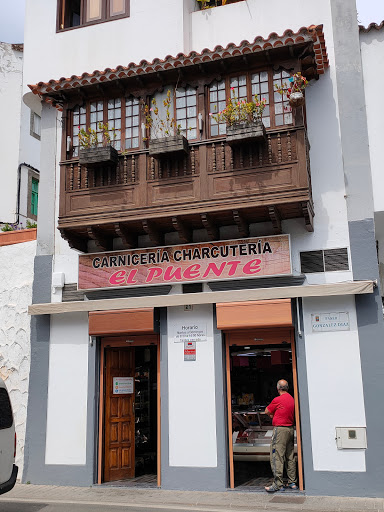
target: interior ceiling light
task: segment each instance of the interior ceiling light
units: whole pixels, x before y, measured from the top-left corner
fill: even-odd
[[[245,350],[249,350],[250,348],[250,346],[245,346],[244,348]]]
[[[264,341],[264,339],[254,338],[254,341]]]

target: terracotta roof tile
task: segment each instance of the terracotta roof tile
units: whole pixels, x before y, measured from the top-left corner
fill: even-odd
[[[372,30],[380,30],[384,28],[384,19],[380,24],[372,23],[371,22],[367,28],[366,29],[363,25],[359,25],[359,28],[361,32],[366,33],[370,32]]]
[[[48,101],[54,103],[54,99],[46,97],[51,93],[56,93],[62,90],[70,90],[100,82],[104,82],[127,78],[133,75],[139,75],[168,70],[207,62],[211,62],[240,55],[262,52],[268,49],[293,45],[308,42],[314,42],[315,62],[318,74],[323,74],[328,65],[329,66],[322,25],[312,25],[308,27],[302,27],[296,33],[289,29],[280,36],[274,32],[265,39],[260,36],[256,37],[252,43],[244,39],[238,46],[231,42],[224,48],[219,45],[212,50],[205,48],[199,53],[192,51],[187,55],[180,53],[175,57],[168,55],[163,59],[156,58],[151,62],[143,60],[138,64],[131,62],[126,67],[119,65],[115,69],[107,68],[103,71],[95,70],[91,73],[84,73],[80,76],[73,75],[69,78],[62,78],[48,81],[29,86],[33,93],[44,97]]]

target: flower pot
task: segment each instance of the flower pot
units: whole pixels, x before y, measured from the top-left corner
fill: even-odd
[[[102,164],[116,166],[118,161],[118,154],[117,150],[110,145],[103,147],[97,147],[82,149],[80,149],[79,154],[79,164],[89,167],[100,165]]]
[[[168,154],[184,153],[185,154],[189,152],[189,147],[187,139],[182,135],[176,135],[167,137],[155,139],[150,139],[149,144],[149,156],[157,157]]]
[[[227,127],[227,135],[226,139],[230,146],[234,145],[239,144],[246,142],[255,142],[264,141],[266,137],[266,133],[265,128],[261,120],[250,122],[245,122],[237,123]]]
[[[301,92],[302,91],[292,92],[289,98],[289,103],[292,107],[296,108],[301,106],[304,105],[305,101],[305,99],[303,93]]]

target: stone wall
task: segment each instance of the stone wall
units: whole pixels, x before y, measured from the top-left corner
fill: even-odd
[[[0,376],[5,380],[11,399],[14,412],[17,437],[17,444],[16,463],[19,467],[19,478],[21,478],[24,455],[24,448],[27,408],[30,361],[30,317],[26,311],[32,300],[32,286],[33,280],[34,258],[36,251],[36,241],[22,243],[8,246],[0,246]]]

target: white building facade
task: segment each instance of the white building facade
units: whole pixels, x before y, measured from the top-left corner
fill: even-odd
[[[150,473],[162,489],[219,490],[239,486],[239,466],[245,459],[233,435],[237,418],[257,418],[273,396],[276,381],[287,374],[295,399],[299,486],[311,495],[382,496],[382,407],[374,397],[383,371],[383,323],[376,251],[373,156],[368,147],[370,104],[363,74],[375,61],[358,30],[355,1],[301,2],[239,1],[201,11],[196,1],[168,1],[166,10],[156,1],[82,2],[79,13],[67,2],[29,1],[26,13],[24,77],[24,103],[42,112],[39,224],[31,316],[32,349],[24,480],[43,484],[84,485],[132,479]],[[263,142],[231,145],[225,132],[216,133],[209,112],[236,88],[238,98],[251,98],[255,91],[268,98]],[[188,124],[186,157],[152,155],[140,103],[149,105],[152,97],[162,98],[168,89],[176,94],[172,114]],[[99,120],[117,128],[118,160],[96,165],[79,161],[78,129],[96,128]],[[299,70],[311,81],[305,93],[305,107],[293,110],[281,101],[273,86]],[[260,458],[257,441],[246,443],[252,456],[247,471],[254,472]],[[262,423],[256,433],[266,432]]]

